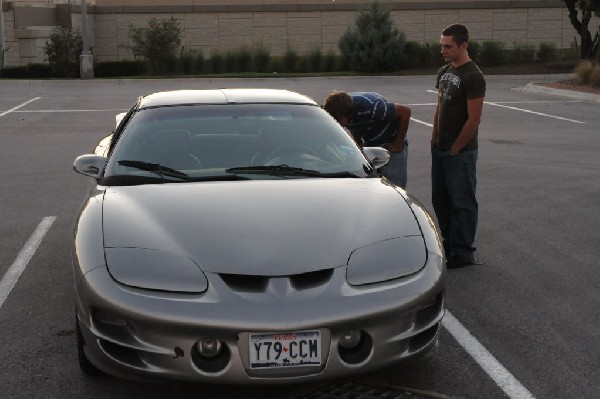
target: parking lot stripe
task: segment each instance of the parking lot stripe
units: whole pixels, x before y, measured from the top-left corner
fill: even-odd
[[[32,235],[21,250],[13,263],[0,281],[0,308],[2,307],[5,301],[36,251],[38,247],[53,223],[56,219],[55,215],[43,218]]]
[[[442,321],[443,325],[463,348],[495,382],[505,393],[510,399],[534,399],[533,395],[476,339],[447,309],[445,315]]]
[[[557,119],[575,123],[584,124],[585,122],[577,120],[562,117],[543,113],[515,107],[504,105],[498,103],[492,102],[485,102],[485,104],[499,107],[503,107],[508,109],[515,110],[523,112]]]
[[[0,117],[4,116],[10,113],[15,111],[20,108],[28,104],[41,98],[42,97],[38,97],[31,99],[11,109],[0,113]]]

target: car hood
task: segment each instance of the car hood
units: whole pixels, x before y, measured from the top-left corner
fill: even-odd
[[[205,272],[262,275],[286,275],[313,271],[345,265],[354,250],[394,238],[421,235],[420,228],[403,194],[382,179],[292,179],[288,180],[257,180],[237,182],[216,182],[182,183],[108,187],[105,192],[103,207],[104,248],[137,248],[168,252],[191,259]]]

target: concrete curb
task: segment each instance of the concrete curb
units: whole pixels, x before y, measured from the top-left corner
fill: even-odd
[[[551,87],[544,86],[538,83],[528,83],[522,90],[523,92],[544,94],[579,100],[583,101],[596,102],[600,103],[600,95],[589,93],[570,90],[550,88]]]

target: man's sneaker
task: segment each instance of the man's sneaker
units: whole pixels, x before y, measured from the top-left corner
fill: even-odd
[[[462,256],[455,255],[448,259],[446,263],[447,269],[454,269],[461,268],[465,266],[474,264],[476,262],[468,260],[467,260],[461,257]]]

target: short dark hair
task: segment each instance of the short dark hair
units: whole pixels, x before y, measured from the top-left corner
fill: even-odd
[[[460,46],[463,43],[469,41],[469,34],[468,30],[464,25],[460,24],[452,24],[445,28],[442,32],[442,36],[452,36],[453,40]]]
[[[326,111],[332,115],[336,120],[341,117],[346,117],[350,118],[352,115],[354,107],[353,101],[351,96],[345,92],[331,92],[326,98],[323,107]]]

